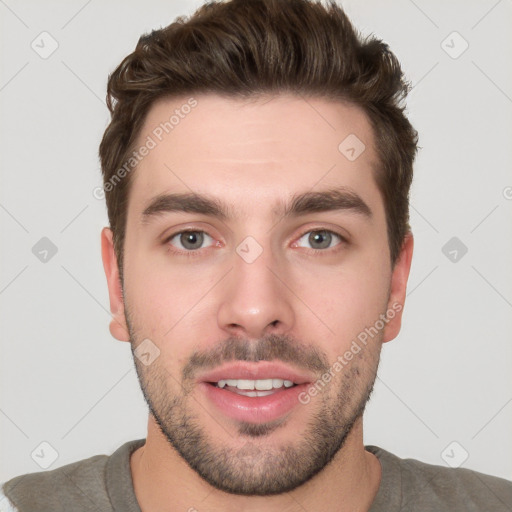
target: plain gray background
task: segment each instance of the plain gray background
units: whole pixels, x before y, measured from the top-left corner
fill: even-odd
[[[26,1],[0,0],[2,51],[0,82],[2,180],[0,194],[1,263],[0,284],[1,330],[0,481],[49,465],[49,469],[101,453],[110,453],[127,440],[146,437],[147,411],[135,373],[128,344],[115,341],[109,334],[109,303],[100,255],[100,230],[107,222],[105,204],[92,195],[101,182],[97,150],[109,117],[104,102],[107,76],[133,48],[142,33],[167,25],[178,15],[191,13],[201,1]],[[365,419],[365,444],[376,444],[403,457],[411,457],[439,465],[458,465],[512,480],[512,387],[511,383],[512,277],[512,121],[511,0],[355,1],[342,2],[355,24],[364,34],[375,33],[386,41],[399,58],[414,87],[408,102],[409,116],[421,135],[411,199],[411,216],[416,245],[401,336],[384,346],[379,376]],[[56,246],[57,253],[42,263],[32,249],[45,236]],[[58,48],[46,58],[40,57],[58,42]]]

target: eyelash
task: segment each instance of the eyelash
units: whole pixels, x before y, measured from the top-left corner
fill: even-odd
[[[339,233],[335,231],[327,229],[319,228],[309,229],[303,232],[296,240],[300,240],[305,235],[309,233],[325,232],[333,235],[339,238],[339,243],[332,247],[324,249],[308,249],[313,255],[322,254],[322,255],[335,253],[341,250],[341,246],[348,243],[347,239]]]
[[[201,257],[201,249],[193,250],[183,250],[174,248],[170,243],[171,240],[180,235],[187,233],[203,233],[212,238],[208,233],[203,230],[197,229],[186,229],[174,233],[164,240],[163,244],[167,246],[167,251],[174,254],[181,255],[190,258]],[[339,238],[340,242],[333,247],[322,249],[308,249],[310,254],[317,255],[321,253],[324,255],[327,253],[335,253],[341,250],[341,246],[348,243],[347,239],[339,233],[332,230],[320,228],[310,229],[303,232],[296,240],[299,240],[309,233],[324,232],[332,234]]]
[[[177,232],[171,235],[164,240],[163,244],[167,246],[167,251],[171,253],[184,256],[189,258],[193,258],[201,256],[200,250],[191,250],[187,251],[179,249],[174,248],[170,243],[171,240],[180,235],[187,233],[203,233],[213,238],[209,235],[204,230],[196,229],[186,229]]]

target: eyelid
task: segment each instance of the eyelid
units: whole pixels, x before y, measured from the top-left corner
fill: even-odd
[[[224,244],[218,240],[214,236],[210,235],[206,229],[202,229],[198,227],[184,227],[175,231],[173,230],[171,234],[164,236],[162,244],[170,247],[167,249],[179,255],[193,256],[201,254],[202,251],[213,247],[219,247]],[[181,249],[170,244],[171,241],[178,236],[188,232],[197,233],[202,233],[212,239],[213,243],[208,246],[193,250]],[[339,238],[340,242],[331,247],[323,249],[305,248],[315,253],[327,253],[335,251],[339,246],[349,243],[349,238],[345,235],[342,234],[337,230],[324,226],[309,227],[303,230],[300,235],[296,236],[293,240],[292,247],[298,247],[297,242],[307,234],[311,233],[324,231],[332,234]]]
[[[194,223],[186,223],[166,229],[159,237],[159,238],[164,245],[170,241],[174,237],[180,234],[189,232],[193,232],[195,233],[200,232],[205,234],[209,236],[214,239],[221,240],[217,235],[219,234],[212,225],[207,223],[202,222]]]
[[[339,238],[340,242],[331,247],[323,249],[305,248],[311,251],[318,252],[327,252],[335,250],[340,245],[349,243],[348,238],[335,230],[324,227],[317,227],[311,228],[311,227],[302,232],[302,234],[295,238],[293,243],[293,247],[300,247],[296,245],[300,239],[309,233],[319,232],[323,231],[334,235]]]
[[[173,234],[166,238],[166,242],[164,243],[170,244],[173,239],[177,238],[178,240],[182,234],[189,233],[203,233],[205,236],[210,238],[214,243],[209,245],[208,247],[201,247],[200,249],[192,250],[188,250],[184,248],[175,247],[175,249],[181,252],[191,253],[192,252],[198,252],[202,249],[205,249],[215,244],[215,239],[204,230],[192,229],[184,229]]]

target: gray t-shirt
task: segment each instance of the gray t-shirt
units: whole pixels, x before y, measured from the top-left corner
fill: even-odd
[[[141,512],[134,492],[130,469],[130,454],[145,443],[145,438],[125,443],[110,456],[98,455],[49,471],[26,474],[13,478],[1,486],[0,503],[1,510],[20,512]],[[376,446],[365,446],[366,450],[376,455],[382,465],[382,479],[377,495],[369,512],[474,512],[478,511],[493,512],[512,511],[512,482],[463,468],[453,469],[435,465],[429,465],[413,459],[402,459]]]

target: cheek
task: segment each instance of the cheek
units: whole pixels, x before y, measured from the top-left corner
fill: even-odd
[[[176,294],[176,283],[147,274],[141,279],[132,274],[130,282],[126,284],[125,296],[133,338],[137,345],[148,339],[158,348],[158,357],[155,361],[155,366],[159,368],[163,379],[158,378],[158,382],[166,381],[168,386],[172,386],[181,379],[180,370],[186,362],[190,351],[190,345],[186,337],[187,329],[187,313],[190,309],[182,293]],[[150,369],[143,366],[142,371]]]
[[[318,332],[325,332],[330,340],[325,350],[329,353],[342,353],[352,340],[367,327],[372,326],[386,310],[388,295],[389,279],[388,272],[384,269],[369,265],[353,266],[350,270],[341,266],[321,275],[305,272],[297,274],[298,285],[297,289],[301,290],[300,297],[319,320],[314,322],[317,327],[312,329],[319,343]],[[302,324],[303,329],[307,329],[306,325]]]
[[[174,339],[202,311],[207,301],[203,300],[204,296],[214,285],[224,271],[216,265],[174,265],[169,261],[162,264],[159,260],[155,261],[142,256],[131,258],[129,270],[125,275],[125,299],[129,308],[132,327],[137,328],[138,337],[145,337],[167,343]]]

